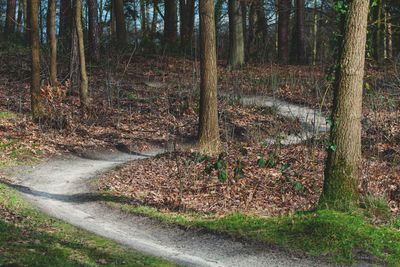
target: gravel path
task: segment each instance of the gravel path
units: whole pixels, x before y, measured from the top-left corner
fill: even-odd
[[[144,158],[140,156],[126,154],[113,150],[87,154],[79,157],[72,155],[57,159],[51,159],[33,167],[25,167],[11,170],[9,175],[14,178],[15,186],[21,192],[25,198],[46,213],[72,224],[105,237],[109,238],[129,247],[152,255],[159,256],[185,266],[318,266],[326,266],[326,263],[313,259],[304,258],[264,245],[233,240],[229,238],[196,230],[184,230],[178,227],[164,225],[152,219],[123,213],[112,209],[100,203],[88,185],[91,179],[101,173],[116,167],[128,161]],[[245,105],[277,106],[280,114],[284,116],[293,116],[298,118],[307,125],[315,125],[316,113],[312,110],[267,98],[254,98],[248,97],[240,99]],[[310,126],[305,134],[298,137],[287,137],[285,143],[300,142],[316,132]],[[316,117],[321,125],[326,125],[325,119],[320,116]],[[327,131],[326,126],[316,128],[320,131]]]

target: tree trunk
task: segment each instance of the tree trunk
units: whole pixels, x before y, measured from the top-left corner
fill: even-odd
[[[89,40],[90,54],[92,59],[96,61],[100,61],[100,40],[99,31],[98,10],[98,4],[97,0],[88,0],[89,16]]]
[[[229,39],[230,45],[228,65],[231,69],[236,69],[240,67],[245,63],[244,42],[243,24],[242,7],[239,0],[229,0]]]
[[[142,36],[146,36],[146,28],[147,30],[146,21],[146,15],[145,0],[140,0],[140,22],[141,32]]]
[[[47,30],[49,39],[50,47],[50,84],[53,86],[57,86],[57,49],[56,28],[56,0],[49,0],[48,3],[48,19]]]
[[[164,30],[164,34],[165,44],[171,46],[175,44],[176,43],[177,35],[177,11],[176,0],[165,0],[165,13]]]
[[[291,4],[291,0],[278,0],[278,61],[283,64],[287,64],[289,60],[289,28],[290,20]]]
[[[324,208],[329,208],[339,210],[350,210],[358,204],[358,181],[361,162],[361,128],[362,106],[362,94],[364,71],[368,13],[369,9],[369,0],[354,0],[350,2],[347,16],[343,44],[340,59],[339,69],[335,86],[332,118],[333,124],[331,130],[330,142],[325,170],[325,176],[323,192],[320,201],[320,206]]]
[[[40,79],[40,53],[39,30],[38,20],[39,10],[39,0],[30,0],[30,22],[31,28],[30,32],[31,42],[31,98],[31,104],[32,116],[35,121],[40,119],[43,115],[43,109],[41,100]]]
[[[5,23],[5,34],[8,35],[15,33],[16,12],[16,0],[7,0],[6,20]]]
[[[386,7],[386,58],[390,60],[393,59],[393,42],[392,38],[393,38],[392,19],[391,12],[388,7],[387,9]]]
[[[200,47],[201,51],[200,62],[201,79],[200,86],[200,106],[199,129],[199,149],[201,153],[212,155],[218,153],[220,149],[220,142],[218,120],[217,84],[217,73],[216,50],[215,22],[214,5],[214,0],[201,0],[199,4],[200,14]]]
[[[31,27],[31,1],[27,1],[26,4],[26,22],[25,37],[26,41],[30,43],[31,42],[31,38],[30,34],[31,30],[30,31]]]
[[[307,59],[306,58],[305,35],[305,0],[295,0],[295,24],[293,32],[291,55],[291,62],[297,64],[306,64]]]
[[[157,31],[158,19],[158,0],[153,0],[153,12],[152,23],[151,32],[152,38],[154,38]]]
[[[384,26],[383,19],[384,21],[383,12],[383,0],[377,0],[375,5],[373,6],[372,10],[374,30],[373,33],[374,34],[373,39],[373,49],[374,53],[373,53],[375,60],[379,63],[383,62],[384,56]]]
[[[122,45],[126,44],[127,40],[127,35],[125,18],[124,11],[124,5],[123,0],[113,0],[114,6],[113,4],[115,18],[116,24],[116,32],[118,43]]]
[[[184,48],[186,48],[190,45],[192,37],[194,25],[194,7],[195,9],[194,3],[195,5],[194,0],[180,0],[180,26],[181,46]]]
[[[261,50],[265,50],[266,40],[267,32],[267,26],[265,22],[265,14],[263,2],[265,2],[261,0],[257,0],[250,3],[249,20],[249,33],[248,48],[248,52],[249,56],[258,56],[260,51]]]
[[[20,35],[22,33],[23,23],[24,8],[24,0],[19,0],[18,7],[17,25],[17,31]]]
[[[72,16],[73,14],[72,9],[71,0],[61,0],[60,7],[60,21],[59,34],[59,38],[63,47],[65,51],[69,51],[71,43],[71,30],[73,29],[71,25],[72,23]]]
[[[88,81],[86,69],[85,52],[84,43],[84,39],[82,27],[82,4],[81,0],[76,0],[75,7],[75,21],[77,37],[79,50],[80,80],[80,97],[81,105],[83,108],[87,107],[89,103],[88,98]]]

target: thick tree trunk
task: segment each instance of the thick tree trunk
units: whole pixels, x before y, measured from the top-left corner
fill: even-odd
[[[241,67],[245,62],[244,40],[243,25],[242,7],[239,0],[229,0],[229,41],[230,45],[228,65],[230,68],[235,69]]]
[[[72,9],[71,0],[61,0],[60,7],[60,21],[59,34],[59,38],[64,49],[64,50],[69,51],[71,43],[71,32],[73,28],[72,27],[72,16],[73,14]]]
[[[40,79],[40,49],[38,17],[39,13],[39,0],[30,0],[30,22],[31,28],[30,32],[31,42],[31,99],[31,105],[32,115],[34,120],[39,120],[43,115],[43,109],[41,100]]]
[[[113,0],[113,4],[116,26],[116,31],[117,39],[119,44],[126,44],[127,40],[126,21],[125,22],[124,8],[124,4],[123,0]]]
[[[297,64],[306,64],[307,59],[306,58],[305,35],[305,0],[295,0],[295,24],[293,32],[292,44],[291,55],[291,62]]]
[[[361,162],[361,128],[362,106],[362,94],[364,71],[368,13],[369,7],[369,0],[354,0],[350,2],[347,16],[344,37],[334,95],[334,103],[332,117],[333,124],[331,130],[330,142],[327,160],[325,170],[325,176],[323,192],[320,201],[320,206],[324,208],[330,208],[338,210],[349,210],[355,207],[358,203],[358,181]]]
[[[200,12],[200,47],[201,51],[200,62],[201,79],[200,90],[200,107],[199,130],[199,149],[201,153],[210,154],[217,154],[220,149],[220,142],[218,120],[217,84],[217,73],[216,50],[215,22],[214,5],[214,0],[201,0],[199,4]]]
[[[180,0],[180,29],[181,45],[183,48],[187,48],[190,45],[192,37],[194,25],[194,7],[195,9],[194,3],[195,5],[194,0]]]
[[[16,17],[16,0],[7,0],[6,20],[5,23],[5,34],[8,35],[15,33]]]
[[[291,0],[278,0],[278,61],[283,64],[287,64],[289,60],[289,28],[290,20],[291,4]]]
[[[100,59],[100,41],[99,30],[98,9],[98,4],[97,0],[88,0],[89,16],[89,42],[90,52],[91,58],[95,60],[95,61],[99,61]]]
[[[56,28],[56,0],[49,0],[48,3],[48,17],[47,22],[48,20],[47,29],[50,46],[50,84],[53,86],[57,86],[57,49]]]
[[[165,0],[165,11],[164,32],[164,36],[165,44],[171,46],[175,44],[176,43],[177,35],[177,11],[176,0]]]
[[[80,96],[81,106],[83,107],[87,107],[89,103],[88,94],[88,81],[86,69],[84,39],[82,27],[82,4],[81,0],[76,0],[75,7],[75,20],[76,30],[78,42],[79,51],[80,79]]]

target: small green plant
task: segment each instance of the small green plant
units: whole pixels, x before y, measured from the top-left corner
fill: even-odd
[[[242,178],[244,176],[244,172],[243,167],[244,169],[243,161],[239,159],[238,159],[236,163],[236,167],[234,169],[234,178],[237,179]]]

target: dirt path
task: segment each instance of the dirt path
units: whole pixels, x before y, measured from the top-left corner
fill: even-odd
[[[80,157],[71,155],[56,159],[51,159],[33,167],[25,167],[11,170],[9,175],[14,178],[14,187],[21,191],[25,198],[46,213],[87,230],[116,241],[129,247],[149,254],[159,256],[186,266],[325,266],[326,264],[317,260],[301,258],[264,245],[235,241],[226,237],[193,230],[184,230],[177,227],[163,225],[154,220],[130,214],[125,214],[119,211],[111,209],[101,204],[98,197],[88,186],[90,179],[103,172],[129,161],[139,159],[143,157],[126,154],[116,151],[105,151],[88,154]],[[309,126],[313,124],[309,116],[312,110],[289,104],[279,101],[278,106],[278,112],[284,116],[294,116]],[[260,99],[242,98],[243,104],[272,106],[278,103],[269,99]],[[303,136],[297,137],[287,137],[285,143],[299,142],[314,132],[310,126]],[[317,120],[323,120],[320,115]],[[327,130],[323,128],[319,130]]]

